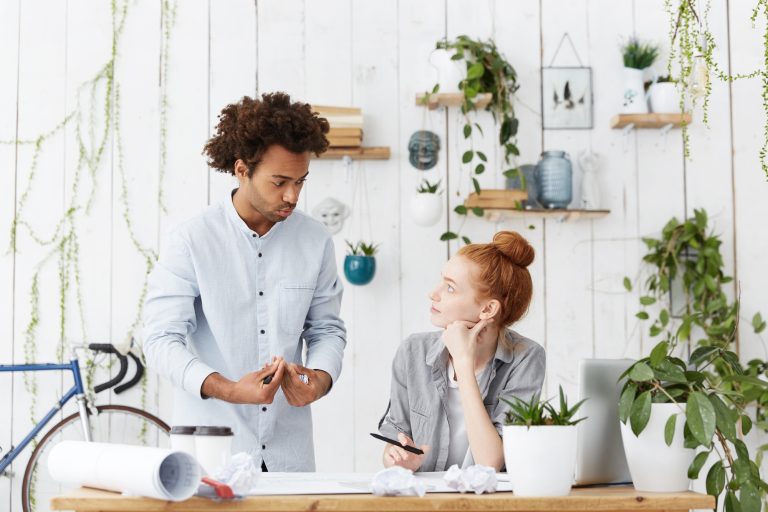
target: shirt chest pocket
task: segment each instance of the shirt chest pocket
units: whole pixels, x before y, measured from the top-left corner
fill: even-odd
[[[303,284],[284,284],[280,290],[280,328],[287,334],[296,335],[302,332],[307,315],[314,293],[315,287],[311,284]]]

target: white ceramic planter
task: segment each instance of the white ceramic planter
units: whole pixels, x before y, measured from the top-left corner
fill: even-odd
[[[455,61],[451,59],[455,52],[440,49],[436,49],[430,55],[429,61],[435,71],[435,82],[439,84],[439,93],[460,93],[459,84],[465,77],[466,73],[466,64],[462,61]]]
[[[620,112],[626,114],[637,114],[648,113],[648,107],[643,82],[644,71],[638,69],[623,67],[623,90],[621,107]]]
[[[696,450],[684,448],[684,432],[685,416],[679,407],[685,408],[685,404],[652,404],[650,420],[645,428],[638,437],[632,432],[629,420],[621,426],[622,438],[629,468],[634,486],[638,491],[649,492],[680,492],[688,490],[690,485],[687,472]],[[672,446],[667,446],[664,439],[664,428],[669,417],[678,412]]]
[[[506,469],[515,494],[519,496],[563,496],[569,493],[574,480],[577,447],[576,426],[537,426],[529,428],[522,426],[504,426],[503,431],[503,444]]]
[[[442,216],[443,199],[441,194],[425,193],[416,193],[411,197],[410,206],[411,217],[416,224],[423,226],[431,226],[437,223]]]
[[[664,82],[660,83],[655,83],[651,85],[649,90],[651,110],[655,113],[680,113],[680,108],[679,95],[677,89],[676,84],[671,82]]]

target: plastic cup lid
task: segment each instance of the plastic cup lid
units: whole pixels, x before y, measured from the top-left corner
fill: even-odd
[[[198,426],[195,430],[195,435],[210,436],[229,436],[233,435],[232,428],[225,426]]]

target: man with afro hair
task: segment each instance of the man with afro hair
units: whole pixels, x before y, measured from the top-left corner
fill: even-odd
[[[307,177],[311,153],[317,155],[327,150],[328,122],[311,111],[309,104],[293,102],[286,93],[270,93],[255,99],[247,97],[222,109],[216,131],[204,148],[210,168],[234,175],[240,184],[222,201],[173,229],[165,242],[158,263],[150,276],[144,319],[144,349],[148,366],[169,380],[175,387],[173,425],[226,425],[234,431],[233,452],[249,451],[266,471],[314,471],[314,453],[310,404],[326,394],[340,374],[346,338],[345,326],[339,315],[343,287],[338,277],[333,242],[323,224],[295,209]],[[306,348],[306,363],[301,359]]]

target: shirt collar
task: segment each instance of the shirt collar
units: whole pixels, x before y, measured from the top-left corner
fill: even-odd
[[[494,356],[494,360],[506,363],[512,362],[514,356],[511,346],[519,335],[512,330],[506,329],[506,338],[509,343],[498,343],[496,351]],[[447,361],[447,349],[438,336],[436,342],[432,344],[426,355],[426,363],[430,366],[434,366],[440,356],[444,354]]]
[[[267,239],[274,233],[280,229],[279,226],[291,220],[292,216],[280,222],[275,223],[270,229],[269,231],[262,236],[250,228],[238,213],[234,205],[233,200],[234,195],[238,188],[234,188],[224,200],[224,208],[229,219],[233,222],[235,226],[250,237],[256,238]]]

